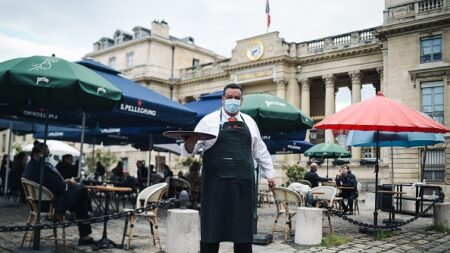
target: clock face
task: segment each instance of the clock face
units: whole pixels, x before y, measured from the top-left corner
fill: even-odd
[[[264,51],[264,47],[262,43],[263,42],[257,41],[256,42],[252,42],[248,48],[247,53],[247,55],[248,59],[253,61],[256,60],[260,59],[262,56]]]

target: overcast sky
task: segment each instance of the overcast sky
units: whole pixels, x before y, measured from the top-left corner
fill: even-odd
[[[77,60],[92,50],[92,44],[103,36],[111,37],[118,28],[130,32],[135,25],[149,28],[154,19],[165,20],[169,23],[171,36],[181,37],[194,36],[196,44],[225,56],[229,57],[236,41],[266,32],[266,17],[265,10],[266,0],[146,0],[41,0],[37,1],[21,0],[2,0],[0,4],[0,61],[23,56],[55,54],[59,57],[71,60]],[[272,20],[270,31],[279,31],[281,36],[289,42],[300,42],[381,25],[383,20],[384,0],[269,0]]]

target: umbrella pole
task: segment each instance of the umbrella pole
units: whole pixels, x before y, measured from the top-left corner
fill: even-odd
[[[10,168],[11,164],[10,165],[11,153],[11,146],[12,138],[13,124],[11,120],[10,122],[9,131],[8,150],[7,160],[6,164],[5,175],[5,182],[2,182],[5,184],[4,189],[4,195],[6,199],[8,189],[8,185]]]
[[[86,114],[84,111],[82,114],[82,123],[81,134],[81,138],[80,143],[81,141],[80,150],[80,154],[78,166],[78,177],[80,177],[81,173],[82,164],[83,158],[83,150],[85,134],[86,115]]]
[[[151,154],[153,146],[153,136],[154,135],[150,134],[149,139],[149,161],[147,175],[147,188],[150,184],[150,178],[151,170],[150,172],[151,160]]]
[[[377,228],[378,218],[378,211],[377,213],[378,207],[378,203],[377,199],[378,193],[378,181],[379,163],[380,150],[379,143],[379,132],[377,129],[376,134],[376,155],[375,174],[375,209],[373,215],[374,215],[374,219],[373,224],[375,229]]]
[[[328,168],[329,170],[328,163],[328,157],[327,159],[327,173],[326,177],[328,178]]]
[[[47,154],[43,154],[45,155],[41,158],[40,165],[39,187],[38,194],[38,202],[36,218],[36,227],[33,234],[34,235],[33,242],[33,249],[36,250],[40,250],[40,234],[41,230],[40,226],[41,218],[42,198],[43,184],[45,161],[47,157]],[[48,130],[49,106],[50,94],[51,94],[49,89],[48,99],[48,103],[46,107],[45,117],[44,140],[44,145],[46,145],[48,136]]]
[[[421,169],[420,182],[423,182],[424,178],[424,171],[426,162],[427,152],[427,147],[425,144],[424,149],[423,157],[422,161],[423,160],[421,165]]]

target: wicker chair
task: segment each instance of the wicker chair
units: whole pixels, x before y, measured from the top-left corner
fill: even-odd
[[[337,190],[335,187],[327,186],[320,186],[311,189],[311,192],[314,197],[314,192],[320,193],[322,194],[317,194],[317,196],[320,200],[317,207],[319,207],[320,203],[322,203],[322,207],[324,208],[324,214],[327,216],[329,225],[330,233],[334,233],[333,232],[331,224],[331,211],[333,208]]]
[[[291,211],[290,206],[294,205],[297,207],[301,206],[302,200],[301,196],[296,192],[292,190],[282,187],[274,187],[273,194],[276,206],[276,216],[273,227],[273,235],[276,231],[276,227],[278,220],[281,215],[285,215],[286,219],[284,229],[285,237],[285,241],[291,236],[292,220],[296,213],[296,207]]]
[[[26,199],[30,207],[30,211],[27,222],[27,225],[32,225],[36,224],[38,204],[39,184],[24,178],[21,178],[22,186],[23,187]],[[48,207],[48,210],[42,210],[40,214],[42,218],[50,219],[53,223],[59,222],[64,223],[65,219],[64,215],[59,215],[55,214],[55,210],[52,203],[54,197],[51,191],[42,185],[42,196],[41,200],[42,206]],[[53,235],[46,236],[41,238],[43,240],[54,240],[57,247],[59,239],[63,242],[64,252],[66,248],[66,238],[65,229],[63,226],[62,231],[62,237],[58,238],[57,228],[53,228]],[[22,247],[27,240],[30,247],[33,238],[33,231],[26,230],[21,243]]]
[[[130,247],[132,238],[141,237],[133,234],[134,226],[138,219],[142,218],[149,222],[151,231],[151,236],[149,236],[153,241],[154,245],[156,245],[156,241],[158,241],[159,248],[162,249],[161,246],[159,232],[158,227],[157,216],[158,208],[141,213],[131,215],[125,219],[125,224],[123,233],[122,244],[122,248],[124,243],[125,237],[128,237],[127,250]],[[145,208],[151,204],[160,202],[168,187],[167,183],[159,183],[154,185],[153,185],[146,188],[142,191],[139,194],[136,201],[136,209],[141,208]],[[124,209],[124,211],[130,211],[133,209]]]
[[[311,182],[310,182],[307,180],[299,180],[298,183],[304,184],[310,186],[308,187],[312,187]]]

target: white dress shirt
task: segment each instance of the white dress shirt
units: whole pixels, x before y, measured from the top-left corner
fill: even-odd
[[[252,142],[252,154],[253,158],[260,167],[262,171],[262,176],[267,179],[274,178],[275,174],[272,160],[266,146],[261,137],[257,124],[249,115],[242,113],[238,113],[235,117],[238,121],[242,121],[242,117],[250,131]],[[205,151],[212,147],[215,143],[219,134],[220,125],[228,121],[229,115],[222,109],[211,113],[202,118],[195,128],[194,132],[201,132],[214,135],[216,138],[204,141],[199,141],[194,148],[194,155],[199,150],[203,149]],[[182,155],[188,154],[183,145],[181,145]],[[220,117],[222,111],[222,119]]]

